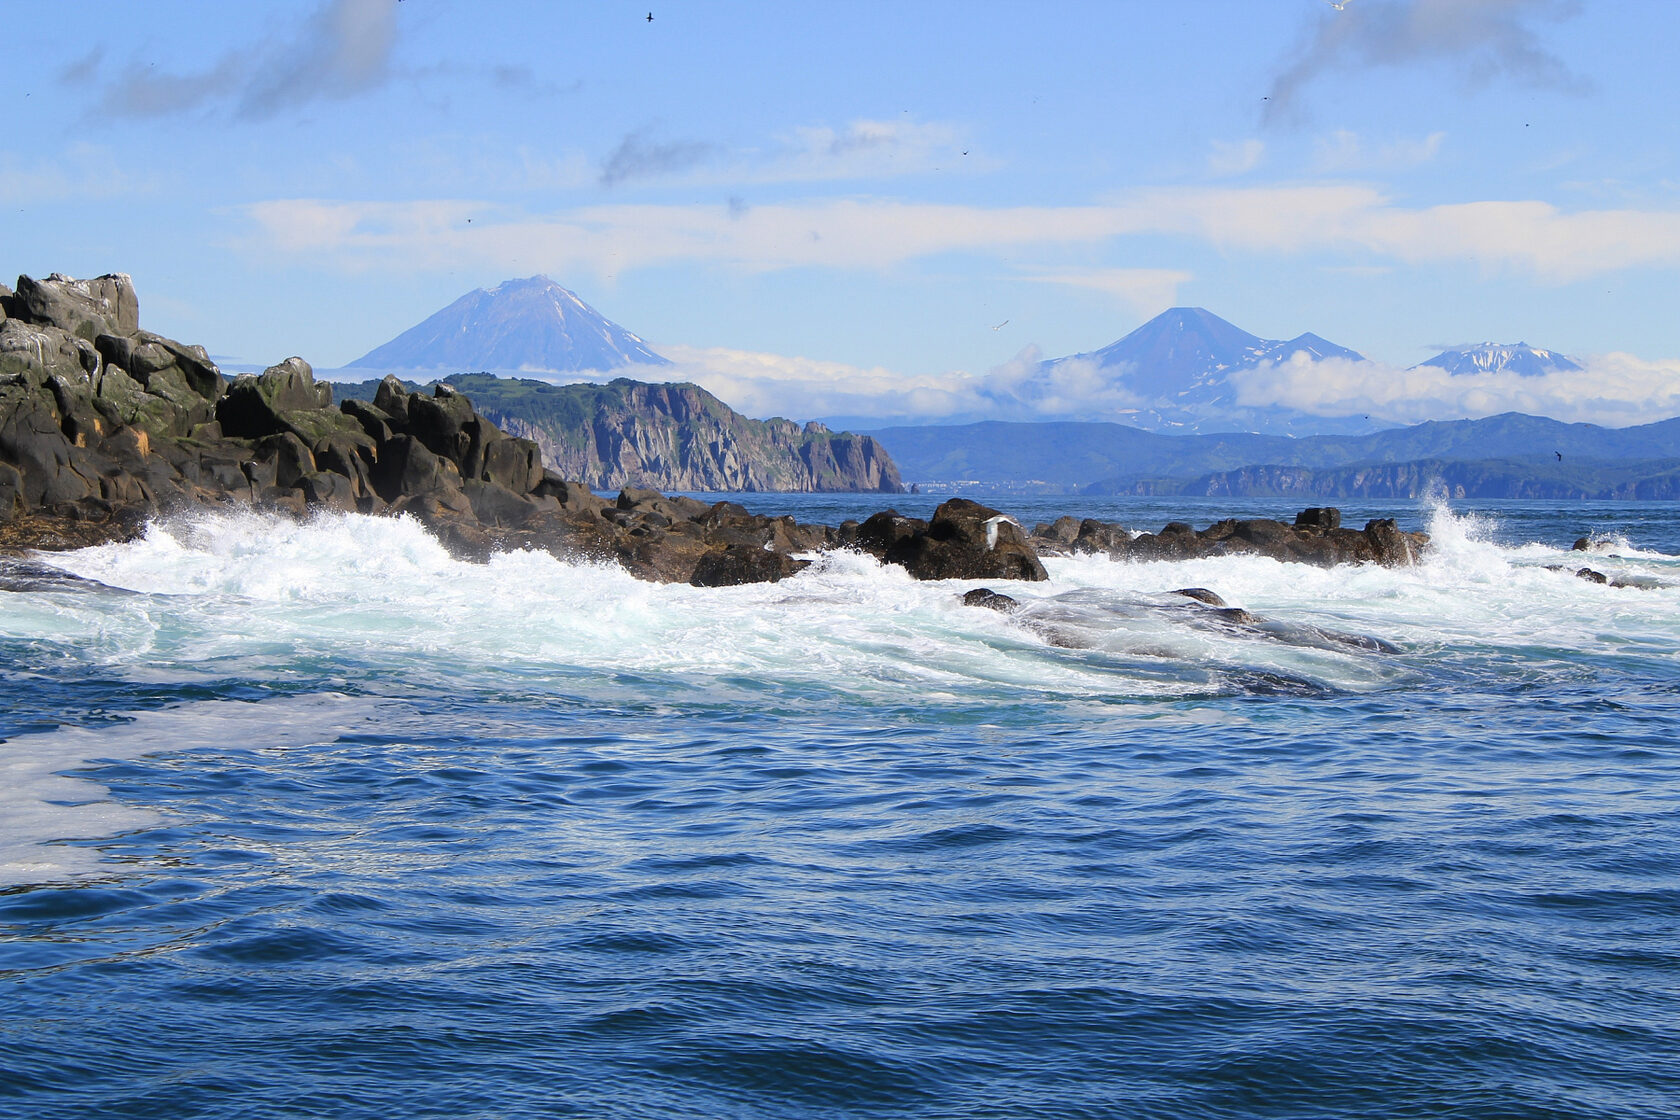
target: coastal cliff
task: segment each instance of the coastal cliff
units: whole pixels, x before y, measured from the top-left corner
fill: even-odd
[[[556,384],[475,374],[448,378],[449,385],[471,396],[484,414],[506,430],[538,442],[545,466],[597,489],[636,487],[706,491],[826,491],[898,493],[904,490],[897,467],[874,437],[834,432],[816,421],[802,425],[786,419],[755,420],[741,415],[707,391],[688,383],[654,384],[619,378],[607,384]]]

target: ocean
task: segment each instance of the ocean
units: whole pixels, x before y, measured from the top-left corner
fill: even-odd
[[[140,541],[53,556],[0,591],[0,1116],[24,1118],[1278,1117],[1653,1118],[1680,1115],[1680,521],[1673,504],[1457,503],[1344,506],[1346,524],[1386,515],[1435,535],[1429,560],[1415,569],[1315,568],[1244,557],[1155,564],[1050,558],[1048,584],[994,585],[1022,603],[1012,615],[960,604],[971,583],[919,583],[864,556],[833,553],[784,583],[710,590],[639,583],[615,568],[512,553],[483,566],[457,562],[413,521],[333,515],[300,524],[247,512],[159,522]],[[1166,520],[1293,514],[1298,502],[997,498],[1026,524],[1071,512],[1157,530]],[[880,495],[748,495],[752,508],[832,523],[883,507]],[[1254,617],[1231,622],[1171,592],[1206,587]],[[902,496],[898,509],[926,515],[937,496]],[[1587,565],[1624,587],[1576,578]]]

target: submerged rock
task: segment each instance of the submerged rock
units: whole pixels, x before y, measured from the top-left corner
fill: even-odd
[[[975,588],[965,593],[961,599],[966,606],[973,606],[1006,612],[1014,609],[1020,604],[1012,597],[994,591],[989,588]]]

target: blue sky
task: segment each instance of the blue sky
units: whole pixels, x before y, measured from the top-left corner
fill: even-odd
[[[1067,3],[652,3],[574,3],[443,0],[7,6],[9,121],[0,134],[0,267],[17,274],[131,272],[148,326],[239,362],[270,363],[296,352],[322,368],[342,365],[473,288],[544,271],[750,412],[917,415],[954,413],[972,387],[1032,360],[1100,348],[1172,304],[1199,304],[1266,338],[1313,331],[1374,358],[1368,369],[1280,373],[1253,392],[1345,411],[1378,406],[1406,419],[1517,407],[1624,424],[1680,412],[1680,79],[1672,62],[1680,5],[1654,0],[1589,5],[1547,0],[1312,0]],[[1445,384],[1402,373],[1445,344],[1525,340],[1588,359],[1592,374],[1572,382]]]

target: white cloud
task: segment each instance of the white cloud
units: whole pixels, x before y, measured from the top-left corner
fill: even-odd
[[[1584,370],[1525,376],[1509,372],[1454,375],[1434,365],[1401,369],[1374,362],[1293,360],[1233,374],[1240,404],[1254,406],[1279,405],[1325,416],[1358,415],[1403,424],[1439,419],[1475,418],[1511,411],[1619,428],[1680,414],[1680,361],[1648,362],[1627,354],[1614,353],[1586,360]]]
[[[1090,245],[1129,235],[1183,235],[1220,249],[1267,254],[1358,253],[1414,264],[1468,262],[1485,270],[1512,269],[1558,284],[1618,269],[1680,265],[1680,210],[1561,210],[1545,201],[1493,200],[1414,208],[1396,205],[1373,186],[1345,184],[1146,190],[1101,205],[991,208],[859,198],[753,205],[601,205],[540,216],[471,201],[355,202],[289,198],[257,203],[243,210],[255,226],[249,249],[312,256],[321,264],[349,269],[378,265],[414,269],[453,269],[465,262],[501,269],[589,270],[601,276],[650,265],[693,261],[759,271],[801,267],[877,269],[950,251],[1006,252],[1037,245]]]
[[[152,171],[133,172],[108,148],[77,142],[57,157],[36,157],[25,159],[9,152],[0,152],[0,205],[24,206],[94,199],[108,199],[155,191],[159,188],[159,177]]]
[[[1033,275],[1029,279],[1039,282],[1060,284],[1097,290],[1113,297],[1129,310],[1142,317],[1148,317],[1177,304],[1179,287],[1193,279],[1192,274],[1180,270],[1136,268],[1069,270]]]
[[[1210,172],[1217,176],[1228,176],[1237,175],[1251,170],[1262,161],[1266,144],[1261,140],[1252,138],[1241,141],[1212,141],[1208,164]]]
[[[700,385],[744,414],[760,417],[778,415],[799,419],[826,416],[866,417],[883,422],[950,419],[972,420],[989,418],[1023,420],[1074,415],[1093,417],[1135,409],[1145,402],[1113,383],[1113,375],[1088,361],[1061,361],[1045,370],[1038,347],[1026,346],[1010,360],[978,376],[960,369],[916,376],[880,367],[864,368],[831,361],[731,349],[662,345],[660,349],[676,367],[644,367],[637,371],[613,373],[661,381],[688,380]]]
[[[1317,138],[1315,142],[1314,166],[1319,172],[1340,173],[1363,171],[1404,169],[1432,161],[1437,155],[1446,133],[1437,131],[1419,139],[1400,138],[1372,145],[1351,130],[1341,129]]]
[[[969,164],[970,169],[995,166],[964,149],[957,129],[948,123],[907,120],[856,119],[838,130],[826,125],[797,128],[780,139],[780,149],[771,151],[749,175],[749,181],[764,182],[881,177]]]
[[[688,380],[700,385],[745,414],[756,417],[783,416],[797,419],[844,415],[895,418],[964,416],[989,406],[981,393],[982,382],[966,372],[954,371],[929,375],[910,375],[880,367],[864,368],[838,362],[733,349],[662,345],[659,350],[677,367],[647,367],[641,374],[659,381]]]

